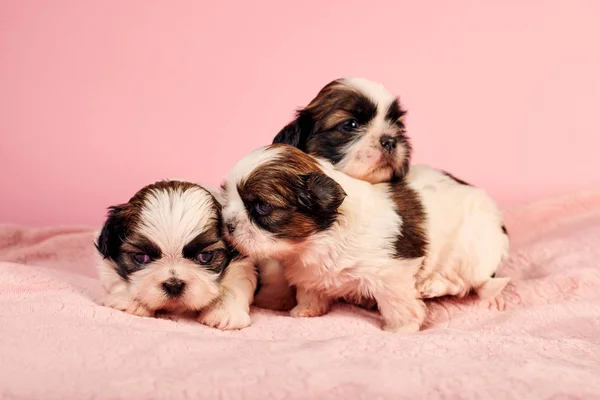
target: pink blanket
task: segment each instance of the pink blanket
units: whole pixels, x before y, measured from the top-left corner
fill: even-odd
[[[99,305],[105,295],[96,276],[91,230],[73,228],[27,229],[8,226],[0,227],[0,398],[5,399],[183,399],[309,399],[516,398],[600,398],[600,192],[589,192],[509,210],[505,218],[513,240],[511,256],[498,274],[514,279],[498,301],[490,305],[473,298],[430,302],[430,320],[427,329],[417,334],[395,335],[382,332],[373,314],[346,306],[337,306],[328,316],[312,319],[293,319],[283,314],[253,310],[253,326],[238,332],[220,332],[192,322],[134,317]]]

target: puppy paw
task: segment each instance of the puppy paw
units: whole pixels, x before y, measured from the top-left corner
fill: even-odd
[[[316,317],[321,316],[327,313],[329,311],[325,308],[321,307],[309,307],[302,305],[298,305],[290,310],[290,315],[295,318],[310,317]]]
[[[415,333],[420,331],[420,327],[418,323],[413,323],[399,324],[383,322],[382,330],[387,332],[394,333]]]
[[[427,299],[432,298],[444,296],[443,295],[445,291],[445,287],[438,281],[429,280],[425,280],[416,284],[416,288],[422,298]]]
[[[380,307],[382,323],[382,330],[395,333],[413,333],[418,332],[426,317],[426,305],[421,299],[408,297],[390,297],[380,296],[377,300]]]
[[[506,309],[506,304],[503,298],[499,297],[494,297],[492,298],[483,300],[480,304],[480,307],[485,309],[492,310],[505,311]]]
[[[134,315],[142,317],[150,317],[154,316],[154,312],[147,307],[143,304],[128,294],[124,293],[111,293],[108,297],[105,302],[105,306],[109,307]]]
[[[510,282],[510,278],[506,277],[501,278],[491,278],[486,282],[482,285],[476,289],[476,291],[479,297],[484,300],[490,300],[500,295],[501,293],[508,284]]]
[[[198,321],[203,324],[212,327],[222,330],[237,330],[245,328],[251,325],[251,318],[248,311],[244,308],[239,306],[218,303],[201,311]]]
[[[463,282],[458,283],[452,282],[438,274],[435,275],[416,283],[416,288],[421,298],[426,299],[438,298],[445,296],[451,296],[464,297],[471,289]]]

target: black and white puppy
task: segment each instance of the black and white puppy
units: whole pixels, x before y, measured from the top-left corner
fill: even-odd
[[[405,128],[406,111],[402,109],[398,99],[382,85],[363,78],[337,79],[324,87],[308,105],[298,111],[297,118],[281,130],[272,143],[282,143],[294,146],[318,158],[328,160],[338,170],[358,179],[373,183],[405,179],[408,185],[419,194],[427,216],[427,230],[430,240],[428,262],[424,265],[423,278],[418,285],[423,297],[428,298],[450,295],[463,296],[475,288],[482,297],[492,297],[499,293],[508,282],[507,278],[492,280],[484,287],[477,287],[479,274],[493,275],[508,252],[509,242],[499,208],[487,193],[443,171],[421,165],[410,165],[412,150]],[[275,269],[271,268],[263,273],[276,277]]]
[[[137,316],[154,316],[157,310],[175,313],[200,312],[198,319],[201,323],[221,329],[241,329],[251,324],[249,309],[257,283],[255,266],[250,260],[234,251],[222,237],[222,227],[221,206],[210,193],[200,185],[179,181],[160,181],[139,190],[127,203],[110,207],[107,219],[98,237],[96,246],[102,257],[99,267],[101,281],[109,293],[105,305]]]

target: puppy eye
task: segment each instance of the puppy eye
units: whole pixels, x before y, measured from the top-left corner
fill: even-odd
[[[261,202],[257,202],[256,204],[255,202],[254,208],[257,213],[262,216],[266,216],[270,214],[273,210],[272,206],[269,205]]]
[[[196,257],[196,261],[202,265],[210,263],[214,258],[214,252],[212,251],[206,251],[208,252],[203,252],[199,253]]]
[[[349,119],[341,124],[339,129],[344,132],[346,133],[350,133],[354,131],[359,128],[359,124],[357,120],[355,119]]]
[[[144,265],[149,263],[152,261],[151,257],[146,254],[142,253],[138,253],[133,255],[133,258],[136,263],[140,265]]]

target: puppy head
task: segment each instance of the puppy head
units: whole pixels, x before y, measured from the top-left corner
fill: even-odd
[[[337,169],[355,178],[375,183],[383,182],[404,176],[408,171],[412,149],[406,133],[403,117],[406,113],[401,107],[398,100],[380,84],[361,78],[337,79],[324,87],[306,107],[298,111],[297,118],[281,130],[274,139],[273,143],[282,143],[292,145],[314,156],[326,159],[333,163]]]
[[[107,219],[97,240],[96,247],[101,254],[106,268],[112,268],[128,286],[131,294],[150,309],[172,311],[199,310],[214,300],[220,294],[220,283],[231,256],[226,244],[222,239],[220,206],[208,191],[195,184],[176,181],[161,181],[143,188],[126,203],[110,207]]]
[[[338,210],[346,195],[341,186],[323,172],[319,163],[312,157],[293,147],[286,145],[273,145],[256,150],[244,157],[230,172],[224,185],[223,217],[226,234],[231,241],[240,251],[253,257],[262,258],[290,252],[312,235],[330,228],[338,216]]]

